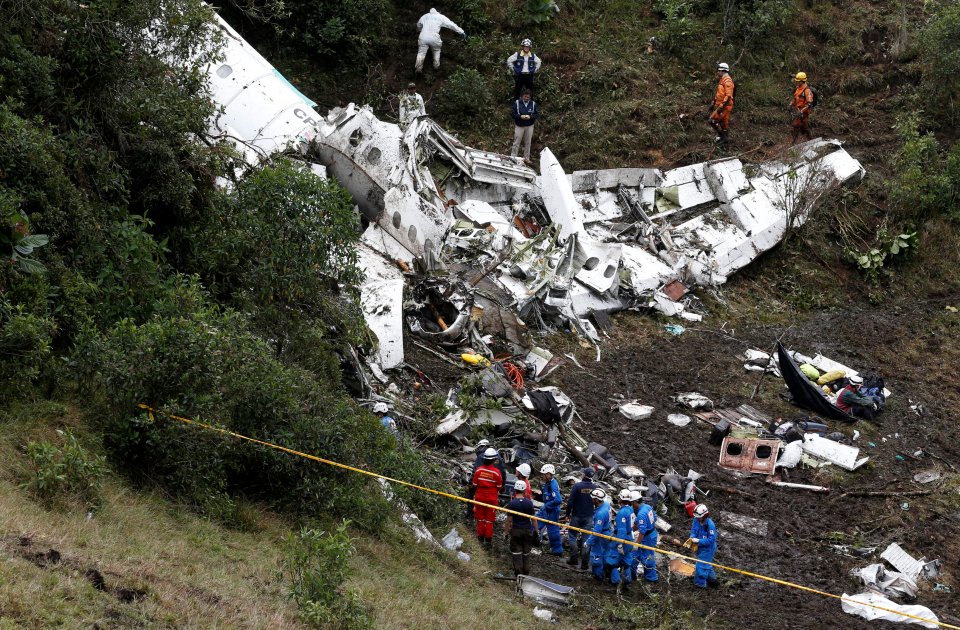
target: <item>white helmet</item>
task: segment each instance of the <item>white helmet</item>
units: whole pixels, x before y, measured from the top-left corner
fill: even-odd
[[[525,492],[527,488],[527,483],[522,480],[517,480],[514,485],[514,491],[520,493]]]
[[[544,464],[540,470],[540,474],[555,474],[555,467],[551,464]]]
[[[630,499],[632,502],[635,501],[641,501],[642,499],[642,493],[638,490],[632,490]]]
[[[632,492],[628,489],[622,489],[619,493],[618,497],[621,502],[629,502],[632,496]]]
[[[521,47],[532,47],[532,43],[531,39],[527,38],[524,38],[521,43]]]
[[[490,447],[485,450],[483,454],[483,459],[486,460],[491,459],[495,459],[498,457],[498,453],[496,449]]]
[[[591,496],[593,499],[603,501],[606,497],[606,493],[601,488],[596,488],[591,492]]]
[[[520,465],[516,467],[516,472],[517,474],[526,478],[529,478],[531,473],[531,468],[529,464],[525,463],[521,463]]]
[[[728,64],[724,62],[720,62],[717,66],[717,70],[720,71],[729,72],[729,66]]]
[[[698,504],[695,508],[692,515],[696,518],[701,518],[706,516],[710,512],[705,504]]]
[[[374,405],[373,410],[374,413],[388,413],[389,409],[387,404],[383,402],[379,402]]]
[[[487,439],[482,439],[476,444],[476,449],[478,449],[490,446],[490,441]]]

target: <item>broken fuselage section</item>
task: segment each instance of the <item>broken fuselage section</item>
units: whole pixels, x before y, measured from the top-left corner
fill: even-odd
[[[251,164],[277,150],[291,151],[320,166],[351,193],[365,222],[363,267],[369,278],[361,288],[363,307],[380,338],[379,366],[386,369],[402,364],[402,317],[419,336],[447,341],[468,339],[485,351],[478,324],[482,314],[508,314],[512,350],[523,343],[527,324],[540,328],[570,328],[597,344],[609,313],[628,308],[653,308],[671,315],[682,314],[685,306],[666,285],[715,286],[781,241],[791,228],[801,225],[826,191],[864,176],[863,167],[834,140],[814,140],[793,148],[778,161],[752,166],[731,157],[669,170],[638,168],[578,171],[568,175],[549,148],[541,153],[539,175],[516,159],[467,147],[429,118],[420,116],[405,128],[378,118],[369,106],[348,105],[323,115],[232,29],[218,18],[227,42],[223,62],[208,68],[212,96],[221,106],[221,115],[212,123],[218,133],[231,137]],[[408,290],[436,274],[446,275],[447,290],[438,291],[436,286]],[[370,259],[373,252],[382,257],[392,271]],[[407,282],[407,292],[396,290],[400,281]]]

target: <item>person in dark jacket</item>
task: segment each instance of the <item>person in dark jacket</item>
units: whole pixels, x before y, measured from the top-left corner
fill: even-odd
[[[534,515],[534,507],[531,499],[524,496],[528,488],[527,482],[519,480],[515,482],[512,500],[507,504],[506,508],[513,511],[527,515],[523,516],[508,514],[506,521],[506,537],[508,541],[515,575],[529,575],[529,557],[536,534],[536,527],[533,520],[528,517]]]
[[[531,90],[524,90],[522,97],[514,101],[511,111],[515,124],[515,132],[513,144],[511,150],[511,157],[517,157],[522,142],[524,154],[523,158],[525,162],[530,162],[530,156],[534,124],[538,116],[537,105],[532,98]]]
[[[566,503],[565,514],[565,521],[573,527],[590,530],[595,509],[591,495],[592,491],[598,487],[592,481],[594,470],[588,467],[581,470],[582,479],[571,487]],[[570,557],[566,564],[575,565],[579,562],[581,569],[586,570],[589,566],[589,561],[584,543],[587,535],[573,530],[568,530],[568,546],[570,550]]]

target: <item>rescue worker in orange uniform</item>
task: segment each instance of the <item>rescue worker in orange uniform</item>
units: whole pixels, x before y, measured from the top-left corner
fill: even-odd
[[[794,81],[797,85],[791,101],[790,110],[792,117],[791,125],[792,143],[796,144],[801,134],[808,140],[812,139],[809,123],[809,119],[814,100],[814,94],[807,84],[807,74],[801,71],[795,74]]]
[[[472,484],[475,489],[474,500],[487,505],[474,505],[474,516],[476,520],[476,533],[480,543],[488,549],[492,548],[496,510],[491,506],[498,506],[499,492],[503,485],[503,478],[496,464],[499,455],[495,448],[487,448],[483,455],[483,463],[475,471],[472,478]]]
[[[729,74],[729,64],[720,62],[717,67],[718,81],[716,93],[711,106],[711,112],[709,118],[710,123],[717,133],[716,141],[725,144],[728,139],[728,132],[730,117],[734,104],[735,83]]]

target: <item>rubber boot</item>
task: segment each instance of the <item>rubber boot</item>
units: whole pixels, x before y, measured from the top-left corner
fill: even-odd
[[[529,569],[529,554],[523,552],[522,557],[522,573],[525,575],[529,575],[530,570]]]
[[[577,564],[580,559],[580,552],[577,545],[570,549],[570,556],[567,561],[566,564],[573,566]]]
[[[514,574],[517,575],[525,574],[525,570],[523,564],[522,554],[511,553]]]

